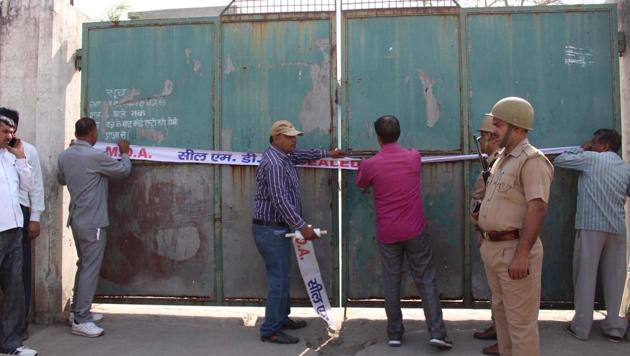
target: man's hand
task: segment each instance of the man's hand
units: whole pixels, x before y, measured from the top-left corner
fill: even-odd
[[[128,140],[124,139],[123,139],[119,141],[118,142],[117,144],[119,148],[119,152],[122,154],[128,154],[129,152],[129,148],[130,144]]]
[[[529,256],[527,255],[523,255],[515,254],[508,268],[508,273],[511,279],[516,280],[524,278],[528,276],[529,272],[528,268]]]
[[[36,221],[31,221],[28,223],[27,230],[27,236],[29,240],[33,240],[37,238],[40,234],[40,222]]]
[[[8,151],[14,155],[17,159],[22,159],[26,158],[24,152],[23,145],[20,139],[14,136],[15,140],[15,144],[13,147],[9,146],[6,147]]]
[[[348,153],[344,150],[340,150],[339,148],[334,148],[336,149],[329,150],[328,153],[328,157],[333,158],[341,158],[346,156],[347,154]]]
[[[581,145],[581,148],[585,151],[592,151],[593,147],[593,145],[592,141],[588,141]]]
[[[319,237],[315,232],[312,225],[306,225],[306,226],[300,229],[300,233],[301,233],[305,240],[314,240],[319,239]]]

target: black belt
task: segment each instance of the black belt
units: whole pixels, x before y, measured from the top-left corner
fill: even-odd
[[[279,222],[269,221],[257,219],[253,219],[253,224],[265,226],[278,227],[282,227],[289,228],[289,225],[285,223]]]
[[[484,238],[488,240],[496,242],[499,241],[507,241],[519,239],[519,230],[511,230],[507,231],[482,231],[481,233]]]

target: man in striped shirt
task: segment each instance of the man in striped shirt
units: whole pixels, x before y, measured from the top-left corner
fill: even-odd
[[[261,340],[281,344],[291,344],[299,342],[299,338],[285,334],[284,329],[298,329],[306,326],[306,321],[294,321],[288,317],[290,311],[289,302],[291,251],[291,240],[284,236],[287,232],[299,230],[305,239],[310,240],[318,238],[314,231],[313,226],[307,223],[302,216],[299,180],[296,165],[325,157],[341,158],[345,154],[338,149],[327,151],[322,149],[296,150],[297,136],[304,135],[288,121],[280,120],[273,124],[270,133],[270,146],[264,153],[256,173],[255,213],[253,219],[253,236],[259,252],[263,258],[266,267],[268,291],[265,314],[265,320],[260,329]]]
[[[577,202],[577,210],[575,220],[576,235],[574,247],[573,272],[575,314],[573,320],[564,328],[568,333],[581,340],[588,339],[593,320],[593,312],[598,266],[601,266],[601,275],[607,312],[607,316],[600,324],[601,331],[610,341],[621,342],[626,332],[627,321],[618,316],[619,309],[623,292],[626,266],[626,235],[624,205],[627,197],[630,193],[630,166],[616,154],[621,144],[621,137],[615,130],[601,129],[595,132],[591,141],[584,144],[579,148],[565,152],[556,158],[554,162],[555,166],[579,171]]]

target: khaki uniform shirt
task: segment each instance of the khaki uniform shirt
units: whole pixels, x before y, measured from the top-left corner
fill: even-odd
[[[483,179],[483,175],[481,171],[478,177],[475,183],[474,183],[472,199],[473,199],[472,204],[483,199],[485,193],[486,185]],[[486,162],[491,168],[493,164],[498,157],[501,150],[497,150],[492,154],[487,157]]]
[[[479,226],[485,231],[498,231],[521,230],[527,209],[529,201],[539,198],[548,203],[552,179],[554,170],[553,166],[543,153],[531,145],[526,138],[509,153],[503,150],[492,167],[486,190],[480,210],[479,219]]]

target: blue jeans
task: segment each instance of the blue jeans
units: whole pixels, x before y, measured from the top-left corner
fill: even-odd
[[[264,226],[253,224],[253,234],[256,245],[264,261],[267,275],[267,286],[268,290],[265,313],[265,320],[260,329],[260,336],[270,336],[281,330],[284,324],[288,322],[288,316],[290,312],[289,301],[290,278],[291,262],[291,239],[283,237],[289,231],[288,228]]]

